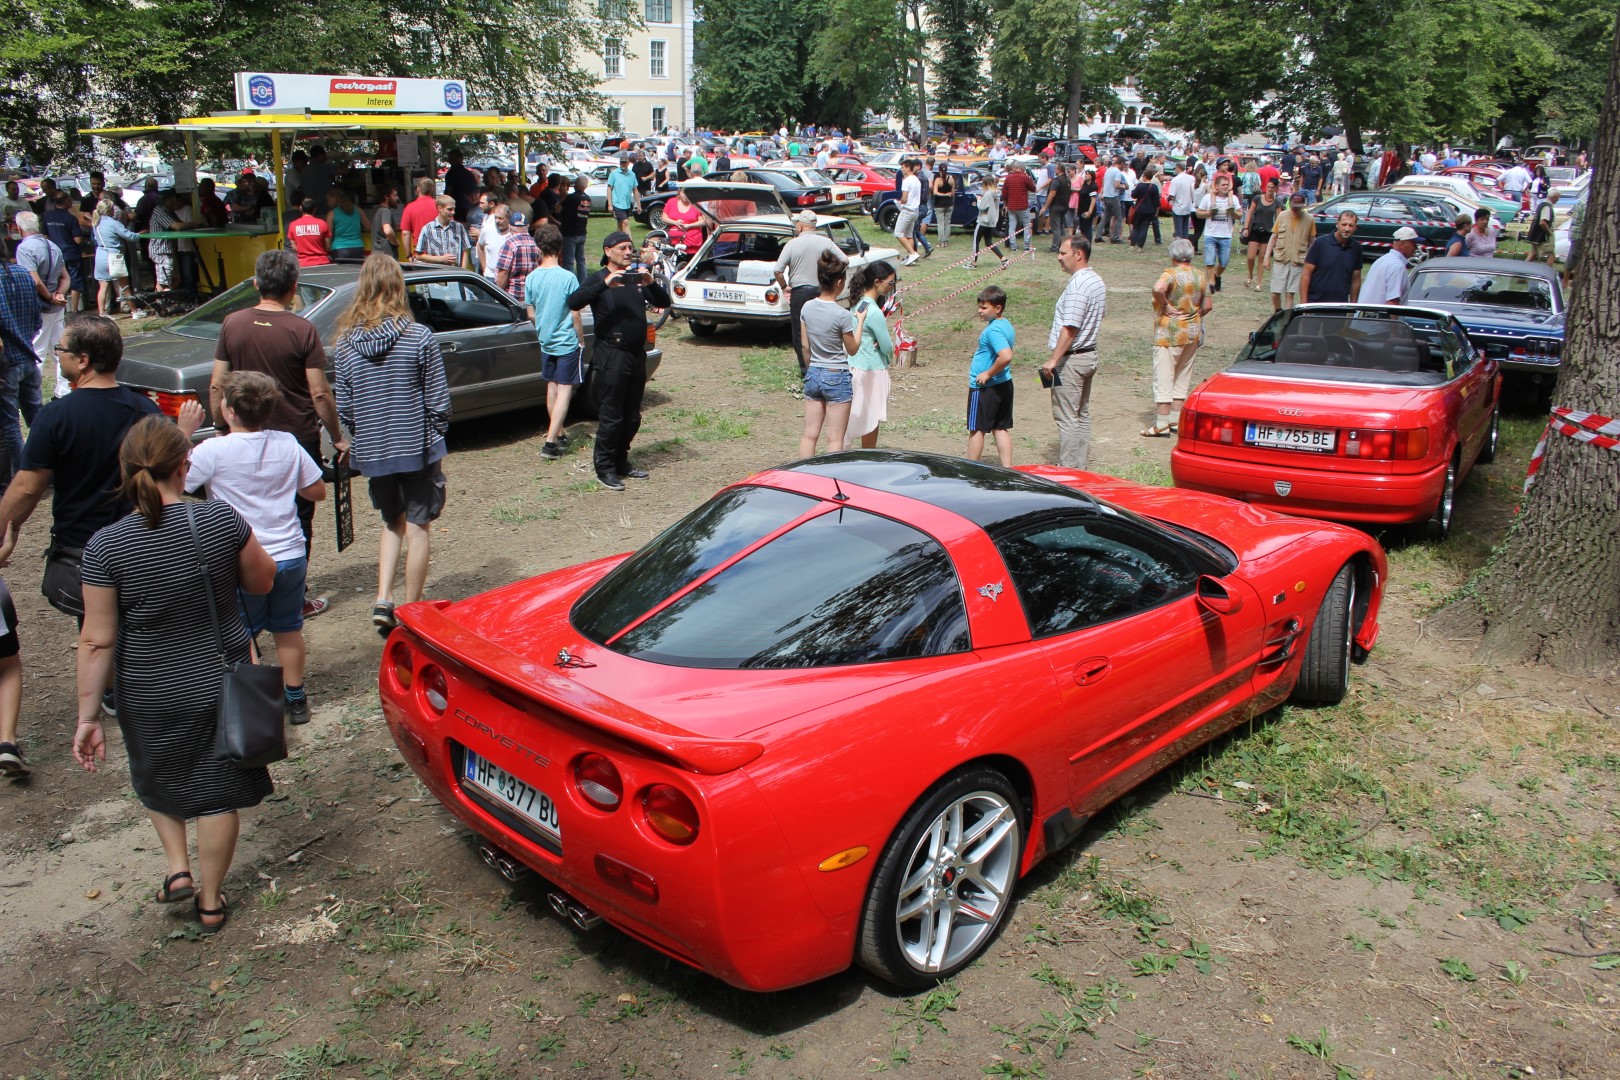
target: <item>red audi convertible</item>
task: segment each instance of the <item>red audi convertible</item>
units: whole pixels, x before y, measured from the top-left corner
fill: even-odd
[[[1188,751],[1289,699],[1336,702],[1375,639],[1387,562],[1367,534],[1204,495],[1049,468],[1016,471],[920,452],[856,451],[786,465],[731,485],[637,552],[563,569],[464,600],[407,604],[384,652],[379,689],[395,743],[438,800],[487,842],[485,858],[509,873],[527,866],[552,883],[551,906],[581,926],[602,919],[655,949],[744,989],[771,990],[807,983],[857,964],[904,988],[955,974],[984,952],[1006,919],[1020,876],[1080,835],[1091,814]]]
[[[1501,381],[1498,361],[1473,346],[1453,313],[1409,306],[1318,304],[1281,310],[1262,325],[1231,367],[1200,384],[1187,399],[1171,460],[1176,486],[1219,494],[1288,513],[1368,525],[1407,525],[1438,541],[1450,532],[1456,489],[1475,464],[1491,462],[1497,450]]]

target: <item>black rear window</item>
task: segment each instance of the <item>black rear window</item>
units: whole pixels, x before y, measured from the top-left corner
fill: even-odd
[[[658,663],[705,668],[797,668],[868,663],[962,652],[970,647],[963,592],[947,553],[933,538],[899,522],[846,507],[813,517],[748,555],[625,634],[611,647],[625,654]]]
[[[605,643],[653,607],[758,540],[816,506],[814,499],[770,488],[740,487],[723,492],[665,531],[606,576],[577,602],[570,618],[577,629],[594,640]]]

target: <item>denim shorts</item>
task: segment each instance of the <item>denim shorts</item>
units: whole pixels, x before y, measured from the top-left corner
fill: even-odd
[[[1232,241],[1230,237],[1214,237],[1206,233],[1203,239],[1204,266],[1227,266],[1230,258]]]
[[[307,567],[306,558],[299,558],[276,561],[277,569],[271,591],[264,595],[253,595],[238,591],[239,607],[243,623],[251,636],[267,630],[273,634],[301,631],[303,623],[303,608]]]
[[[806,400],[820,401],[826,404],[846,404],[851,402],[853,397],[852,375],[850,369],[821,367],[812,365],[807,369],[803,385],[803,392]]]

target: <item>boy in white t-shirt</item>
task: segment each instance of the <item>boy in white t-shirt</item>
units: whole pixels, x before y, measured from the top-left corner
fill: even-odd
[[[263,429],[281,395],[275,380],[260,372],[232,371],[221,380],[222,415],[231,433],[199,443],[192,451],[187,485],[191,488],[207,487],[209,497],[228,503],[241,514],[278,566],[274,584],[268,595],[237,594],[243,624],[253,638],[266,629],[272,634],[284,677],[287,719],[294,725],[309,721],[308,699],[303,686],[306,658],[302,614],[307,563],[294,494],[313,502],[324,500],[326,492],[320,467],[289,433]],[[201,411],[193,402],[182,409]]]

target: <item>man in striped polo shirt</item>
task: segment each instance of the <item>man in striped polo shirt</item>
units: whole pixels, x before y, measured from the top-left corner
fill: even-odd
[[[1089,403],[1092,380],[1097,368],[1097,336],[1106,308],[1106,284],[1089,265],[1091,242],[1077,234],[1063,239],[1058,256],[1059,265],[1071,275],[1057,302],[1048,343],[1051,355],[1041,368],[1043,383],[1050,386],[1053,413],[1059,432],[1059,465],[1068,468],[1086,470],[1089,457],[1090,422]]]

